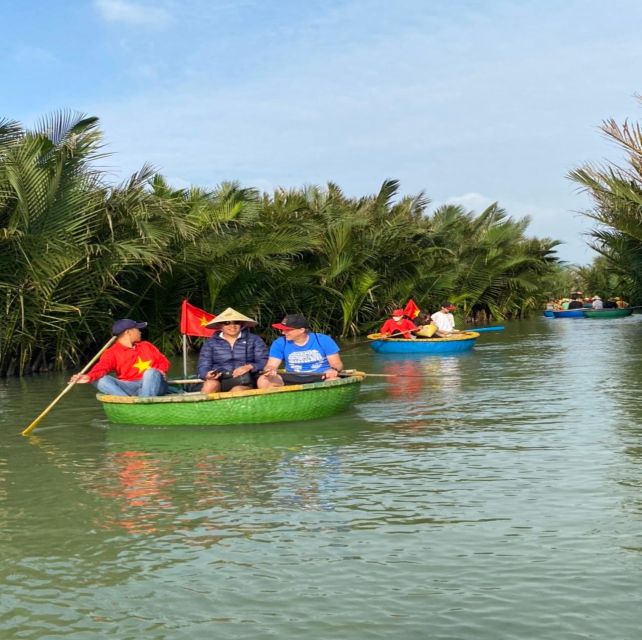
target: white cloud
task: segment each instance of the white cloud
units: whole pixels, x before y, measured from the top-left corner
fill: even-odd
[[[467,210],[471,210],[480,213],[496,201],[484,195],[475,192],[471,192],[458,196],[448,197],[444,202],[433,203],[431,209],[436,209],[443,205],[460,205]]]
[[[133,25],[137,25],[159,27],[164,27],[168,25],[171,19],[169,12],[162,8],[139,4],[123,0],[95,0],[94,5],[101,16],[106,20],[110,22],[118,22]]]

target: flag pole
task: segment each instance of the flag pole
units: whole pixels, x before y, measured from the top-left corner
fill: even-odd
[[[183,372],[184,378],[187,378],[187,335],[183,333]]]

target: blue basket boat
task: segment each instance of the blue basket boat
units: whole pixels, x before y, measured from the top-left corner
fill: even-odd
[[[450,354],[471,351],[480,333],[474,332],[462,332],[452,336],[441,338],[420,339],[384,338],[380,332],[368,335],[371,347],[378,353],[400,353],[439,354]]]
[[[554,318],[586,318],[584,310],[585,309],[579,308],[575,309],[561,310],[555,310],[552,312]]]

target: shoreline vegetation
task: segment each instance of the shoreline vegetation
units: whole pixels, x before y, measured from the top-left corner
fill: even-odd
[[[627,273],[613,272],[613,254],[605,252],[604,236],[594,238],[603,262],[586,269],[566,266],[554,255],[558,240],[526,236],[529,218],[512,219],[497,203],[478,214],[450,204],[429,211],[430,199],[423,193],[403,197],[397,180],[385,180],[376,194],[350,198],[335,184],[276,190],[269,194],[228,181],[213,188],[175,189],[148,164],[119,185],[110,185],[98,165],[105,154],[98,119],[61,110],[42,119],[32,131],[11,120],[0,120],[0,293],[2,301],[2,325],[0,329],[0,377],[75,368],[103,343],[114,317],[131,317],[149,322],[149,339],[168,355],[179,352],[181,341],[178,324],[182,299],[215,314],[230,305],[257,319],[264,330],[287,312],[304,311],[316,329],[344,338],[367,334],[396,308],[412,297],[423,311],[434,312],[444,299],[458,304],[459,324],[524,317],[543,308],[547,298],[558,297],[593,277],[595,293],[607,293],[602,287],[619,287],[618,293],[640,299]],[[577,174],[585,188],[593,190],[594,174]]]

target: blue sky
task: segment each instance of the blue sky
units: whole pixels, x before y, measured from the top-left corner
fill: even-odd
[[[0,66],[4,79],[0,115],[33,126],[42,115],[64,107],[100,117],[111,156],[106,162],[115,182],[148,161],[177,186],[212,186],[228,179],[265,189],[337,182],[350,196],[376,192],[385,178],[398,178],[405,195],[424,191],[435,205],[453,201],[476,211],[497,200],[514,217],[531,216],[530,234],[564,240],[558,255],[569,262],[586,263],[593,257],[583,240],[590,221],[576,213],[591,204],[566,177],[568,171],[584,163],[620,159],[620,153],[598,130],[604,118],[640,120],[638,71],[642,57],[642,2],[631,0],[556,0],[489,1],[375,0],[24,0],[3,6],[3,50]]]

